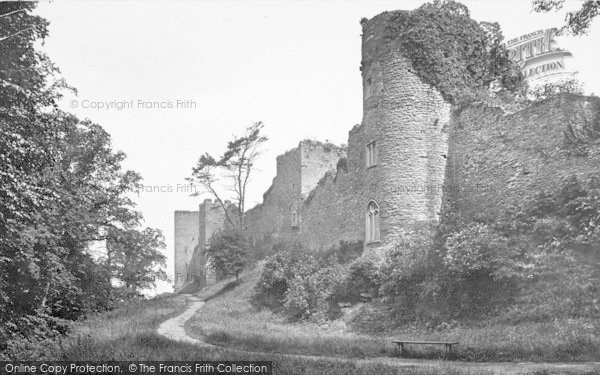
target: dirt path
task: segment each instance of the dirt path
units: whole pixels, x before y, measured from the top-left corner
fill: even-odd
[[[435,368],[445,368],[449,370],[453,368],[487,371],[502,374],[522,374],[539,372],[551,374],[600,374],[600,362],[570,363],[514,363],[504,362],[500,363],[478,362],[450,362],[434,360],[409,359],[385,357],[353,360],[357,363],[378,363],[407,368],[419,367],[424,368],[430,367]],[[160,335],[176,341],[211,347],[219,347],[190,336],[184,331],[185,324],[205,303],[203,299],[192,295],[186,295],[190,304],[183,313],[167,320],[160,325],[157,331]],[[325,357],[293,354],[281,354],[281,358],[323,359]],[[278,355],[280,353],[251,352],[229,348],[225,349],[245,354]],[[334,361],[346,361],[350,359],[339,357],[327,357]]]
[[[157,332],[161,335],[175,341],[197,344],[209,345],[186,334],[185,329],[184,331],[185,322],[191,318],[196,312],[199,309],[203,306],[205,302],[199,298],[191,295],[187,295],[188,301],[191,303],[183,313],[167,320],[158,327]]]

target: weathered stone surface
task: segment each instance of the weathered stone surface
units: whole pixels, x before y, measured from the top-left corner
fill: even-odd
[[[199,206],[199,211],[176,211],[175,216],[175,291],[179,291],[187,285],[193,284],[197,287],[202,287],[209,283],[213,283],[217,278],[209,265],[209,261],[205,255],[205,251],[213,234],[232,225],[227,220],[222,206],[216,200],[206,199]],[[237,218],[235,213],[236,207],[226,200],[225,205],[228,211],[230,219],[235,222]]]
[[[562,95],[533,105],[521,111],[506,116],[500,109],[480,105],[469,108],[456,115],[451,124],[450,149],[446,186],[446,203],[454,203],[457,210],[469,218],[480,213],[496,214],[510,207],[519,205],[527,198],[540,191],[555,191],[565,177],[575,175],[585,180],[593,173],[600,173],[600,145],[597,134],[600,130],[600,98],[574,95]]]
[[[194,250],[198,243],[199,213],[196,211],[175,211],[174,216],[175,253],[174,254],[175,280],[175,290],[181,289],[186,281],[187,275],[187,268],[194,254]]]

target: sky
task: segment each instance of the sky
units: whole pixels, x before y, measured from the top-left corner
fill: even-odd
[[[247,208],[259,203],[275,175],[275,157],[296,146],[303,139],[328,140],[338,144],[347,143],[348,131],[362,119],[362,82],[359,69],[361,57],[361,17],[370,18],[386,10],[415,9],[424,1],[182,1],[41,1],[35,12],[50,21],[50,34],[42,47],[58,67],[68,83],[77,89],[77,95],[66,93],[59,106],[63,109],[99,124],[111,134],[113,149],[124,151],[128,156],[123,167],[139,172],[144,179],[145,191],[133,196],[145,220],[143,225],[163,230],[167,244],[168,272],[173,276],[174,210],[195,210],[207,195],[193,197],[189,194],[200,187],[189,187],[185,179],[202,153],[222,155],[227,141],[256,121],[263,121],[268,140],[248,188]],[[463,2],[477,21],[498,21],[507,40],[538,30],[563,25],[564,12],[543,14],[532,13],[530,0],[479,0]],[[576,69],[587,93],[600,93],[600,75],[597,67],[600,27],[596,19],[588,35],[580,37],[560,37],[558,46],[572,51],[574,58],[568,64]],[[172,291],[171,283],[160,283],[153,293]],[[579,1],[567,1],[566,10],[576,7]]]

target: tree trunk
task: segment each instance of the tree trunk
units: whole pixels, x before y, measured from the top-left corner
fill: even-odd
[[[49,278],[44,289],[44,293],[40,306],[41,309],[45,309],[49,292],[50,282],[50,278]]]

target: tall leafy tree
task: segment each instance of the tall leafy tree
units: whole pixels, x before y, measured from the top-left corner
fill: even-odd
[[[159,251],[166,247],[163,236],[160,230],[147,228],[142,231],[134,230],[114,229],[110,230],[110,238],[107,244],[107,264],[111,272],[111,277],[120,284],[124,296],[129,297],[139,296],[144,289],[153,288],[158,280],[168,281],[169,277],[163,269],[166,265],[166,257]]]
[[[129,195],[142,179],[137,173],[121,169],[125,155],[112,149],[110,135],[98,125],[59,110],[56,104],[63,90],[69,88],[59,76],[59,71],[45,55],[36,49],[36,44],[47,36],[48,21],[31,13],[36,4],[32,2],[0,2],[0,186],[0,317],[0,352],[11,337],[30,335],[30,330],[43,330],[45,325],[57,318],[74,319],[88,311],[111,307],[112,270],[104,260],[107,254],[96,254],[91,244],[114,240],[111,236],[120,231],[125,231],[129,237],[120,254],[139,261],[128,261],[129,268],[146,270],[148,262],[157,267],[165,266],[160,251],[164,246],[159,233],[150,229],[138,231],[141,217]],[[155,270],[148,273],[135,273],[127,277],[127,283],[134,288],[145,287],[154,276],[164,277],[164,271]],[[137,256],[141,251],[144,257]]]

